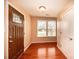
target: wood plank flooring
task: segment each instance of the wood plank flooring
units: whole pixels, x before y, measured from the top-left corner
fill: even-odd
[[[57,49],[56,43],[43,43],[35,44],[37,43],[33,44],[24,52],[24,53],[21,57],[20,59],[67,59],[58,48]]]

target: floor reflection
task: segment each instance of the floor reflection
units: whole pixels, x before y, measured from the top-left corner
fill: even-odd
[[[38,57],[46,56],[46,48],[39,48],[38,51]]]
[[[56,46],[56,43],[46,43],[48,44],[44,43],[40,43],[42,44],[33,44],[27,49],[29,50],[26,50],[22,57],[19,59],[66,59],[66,58],[60,51]]]
[[[56,51],[56,49],[54,48],[50,48],[46,49],[48,50],[47,54],[48,52],[48,56],[52,56],[55,55]]]
[[[46,58],[50,59],[52,56],[55,56],[56,51],[54,47],[52,48],[38,48],[38,54],[37,52],[39,59],[43,58],[44,59],[48,59]],[[55,58],[56,57],[54,57],[54,58]]]

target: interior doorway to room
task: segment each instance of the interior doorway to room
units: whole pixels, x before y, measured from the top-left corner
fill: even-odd
[[[17,59],[17,58],[24,50],[24,16],[19,12],[10,6],[9,7],[9,43],[8,41],[9,47],[9,59]]]

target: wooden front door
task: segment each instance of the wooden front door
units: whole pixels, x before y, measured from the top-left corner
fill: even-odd
[[[21,55],[19,54],[23,53],[24,49],[24,16],[19,12],[15,9],[10,6],[9,7],[9,59],[16,59]]]

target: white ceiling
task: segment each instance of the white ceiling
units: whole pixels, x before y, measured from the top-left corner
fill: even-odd
[[[16,5],[24,10],[32,16],[45,16],[47,13],[48,15],[46,16],[52,17],[57,17],[62,10],[69,4],[72,2],[75,2],[72,0],[9,0],[9,2],[15,5]],[[45,12],[41,12],[39,9],[39,6],[45,6],[46,7],[46,11]]]

